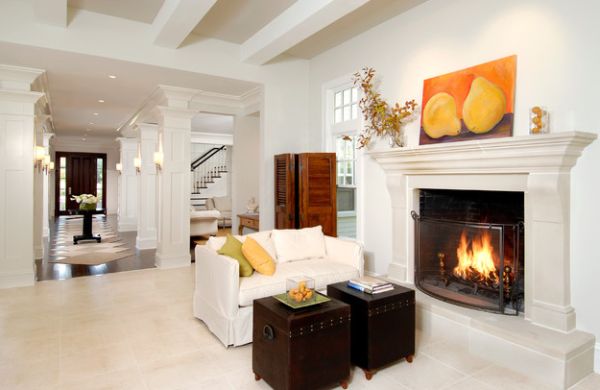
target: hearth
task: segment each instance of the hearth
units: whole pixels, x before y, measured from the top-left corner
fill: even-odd
[[[465,306],[499,313],[516,315],[524,310],[524,197],[522,192],[446,190],[420,189],[419,194],[419,213],[412,211],[412,216],[415,221],[415,285],[424,292],[439,299]]]

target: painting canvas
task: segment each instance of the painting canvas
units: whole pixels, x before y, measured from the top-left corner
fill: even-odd
[[[444,142],[462,141],[476,139],[506,137],[511,136],[513,130],[515,77],[516,73],[516,56],[511,56],[478,65],[458,71],[424,80],[423,99],[421,120],[420,145]]]

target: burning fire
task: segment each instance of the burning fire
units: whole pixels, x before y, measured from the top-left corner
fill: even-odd
[[[458,260],[458,264],[453,270],[453,274],[466,280],[482,283],[495,286],[499,285],[499,279],[494,262],[494,249],[491,243],[491,236],[489,232],[485,231],[479,236],[474,237],[469,244],[465,231],[463,231],[460,238],[460,242],[456,251]]]

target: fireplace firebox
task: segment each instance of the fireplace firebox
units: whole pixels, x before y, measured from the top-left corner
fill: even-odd
[[[473,308],[505,314],[515,315],[523,311],[524,293],[524,196],[522,192],[493,191],[473,191],[421,189],[419,193],[419,213],[413,211],[412,216],[415,221],[415,285],[424,292],[439,299]]]

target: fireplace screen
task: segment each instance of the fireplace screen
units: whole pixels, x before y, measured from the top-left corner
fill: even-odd
[[[442,218],[439,211],[432,212],[427,209],[422,216],[413,211],[412,215],[415,222],[415,285],[426,293],[442,300],[474,308],[506,314],[518,314],[523,308],[524,275],[522,254],[523,250],[523,223],[519,221],[514,223],[506,223],[506,217],[501,223],[473,222],[473,210],[477,210],[476,216],[491,205],[485,203],[481,207],[467,201],[469,211],[466,216],[456,212],[456,201],[444,205],[453,204],[452,211]],[[431,202],[427,200],[421,202],[421,208]],[[439,201],[439,194],[435,194],[435,199]],[[454,218],[448,218],[451,213]]]

